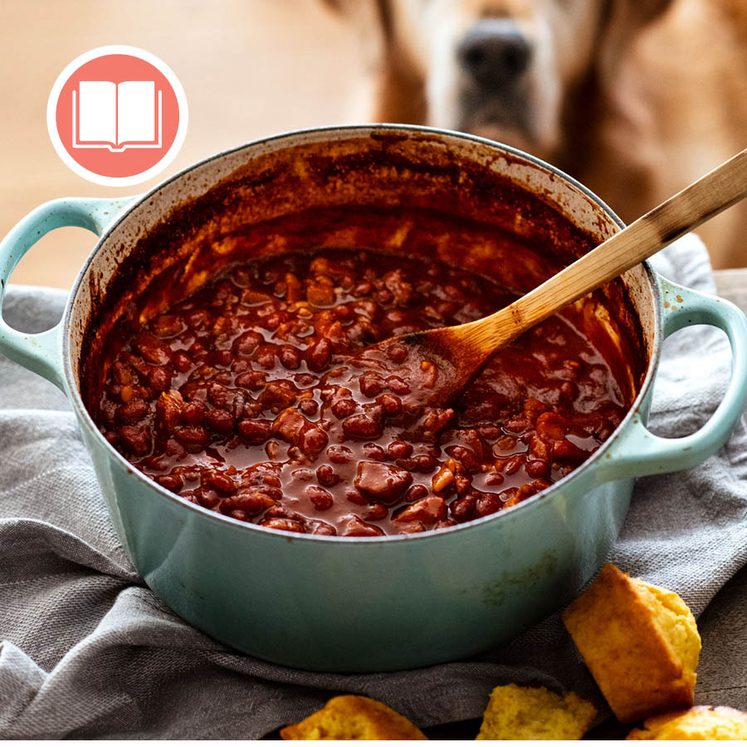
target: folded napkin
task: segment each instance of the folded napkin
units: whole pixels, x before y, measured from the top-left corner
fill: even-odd
[[[355,692],[379,698],[423,727],[480,717],[492,687],[503,682],[537,682],[600,697],[556,614],[497,650],[471,660],[397,673],[358,675],[319,674],[292,670],[238,654],[188,626],[156,599],[131,566],[113,530],[87,454],[66,400],[53,386],[0,356],[0,691],[0,738],[122,737],[195,738],[257,738],[307,715],[336,693]],[[679,592],[697,615],[703,612],[723,585],[747,563],[747,433],[741,423],[724,449],[693,471],[638,480],[626,524],[610,558],[624,570]],[[660,435],[683,436],[705,422],[723,396],[730,369],[729,347],[723,334],[707,327],[680,332],[668,340],[658,376],[651,425]],[[747,592],[743,572],[717,614],[704,614],[700,622],[705,643],[697,699],[747,708],[747,645],[742,618]],[[3,313],[18,330],[38,331],[55,322],[61,312],[66,295],[46,288],[10,287]],[[714,291],[707,255],[700,241],[689,235],[656,258],[657,269],[675,281],[708,292]]]

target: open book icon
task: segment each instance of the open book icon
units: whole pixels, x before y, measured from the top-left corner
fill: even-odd
[[[72,91],[72,112],[73,148],[106,148],[113,152],[121,152],[127,149],[162,148],[162,91],[156,89],[155,81],[125,81],[118,83],[107,81],[80,81],[78,89]]]

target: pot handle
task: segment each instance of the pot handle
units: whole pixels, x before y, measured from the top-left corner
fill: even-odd
[[[723,446],[742,414],[747,396],[747,317],[737,306],[728,301],[683,287],[660,277],[659,282],[663,307],[664,338],[685,327],[701,324],[707,324],[720,328],[727,334],[732,352],[732,372],[723,399],[709,420],[695,433],[680,438],[666,438],[655,435],[645,426],[639,414],[635,413],[628,429],[615,439],[606,455],[608,468],[602,470],[606,480],[649,475],[683,470],[697,466]]]
[[[48,232],[61,227],[79,227],[87,229],[100,236],[121,212],[137,198],[129,197],[116,199],[98,198],[64,198],[51,201],[37,207],[17,224],[0,243],[0,352],[21,365],[44,377],[63,390],[62,337],[62,322],[43,332],[34,334],[19,332],[8,325],[2,315],[2,305],[9,277],[24,255]]]

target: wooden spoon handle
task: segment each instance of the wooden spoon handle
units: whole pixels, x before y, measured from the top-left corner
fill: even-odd
[[[493,349],[513,339],[528,328],[552,315],[556,311],[632,268],[694,228],[747,196],[747,149],[745,149],[646,214],[504,309],[482,320],[470,324],[469,340],[483,349]]]

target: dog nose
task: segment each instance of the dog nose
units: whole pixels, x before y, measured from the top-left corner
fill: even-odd
[[[489,88],[507,84],[515,81],[528,67],[531,55],[530,44],[513,21],[502,19],[487,19],[478,22],[467,32],[458,49],[458,56],[464,70],[481,86]]]

